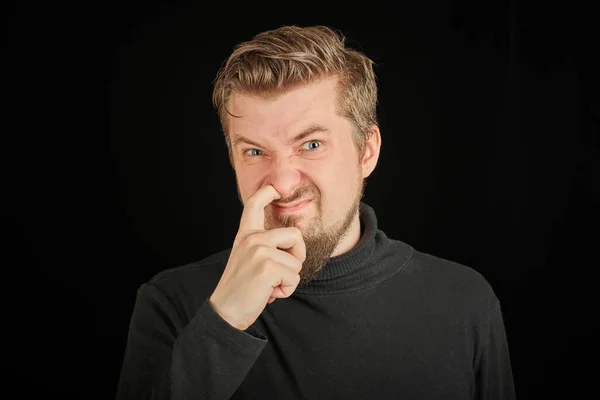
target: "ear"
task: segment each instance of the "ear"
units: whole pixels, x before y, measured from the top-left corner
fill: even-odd
[[[367,178],[371,174],[375,168],[377,164],[379,157],[381,145],[381,137],[379,128],[377,125],[373,125],[370,129],[370,134],[365,144],[365,151],[361,161],[362,170],[363,178]]]

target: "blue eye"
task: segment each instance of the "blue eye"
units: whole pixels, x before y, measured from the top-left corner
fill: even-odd
[[[250,156],[253,157],[260,155],[258,154],[252,154],[252,152],[260,152],[260,150],[256,149],[247,149],[246,151],[245,149],[245,154]]]
[[[320,141],[316,140],[312,140],[307,142],[304,145],[304,146],[311,143],[316,143],[319,145],[316,147],[311,147],[306,150],[313,150],[319,147],[320,147],[321,143]]]
[[[318,140],[311,140],[309,141],[308,141],[303,144],[303,148],[310,151],[318,149],[321,146],[322,142]],[[262,155],[262,151],[258,149],[253,148],[249,148],[244,150],[244,154],[249,157],[254,158]],[[315,144],[316,142],[317,146],[311,146],[311,144]],[[308,148],[305,146],[309,145],[309,147]]]

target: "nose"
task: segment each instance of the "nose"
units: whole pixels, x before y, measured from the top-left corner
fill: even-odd
[[[268,178],[266,184],[271,184],[278,192],[282,196],[281,200],[286,200],[301,186],[302,178],[302,174],[295,165],[285,160],[280,160],[273,163],[270,169]]]

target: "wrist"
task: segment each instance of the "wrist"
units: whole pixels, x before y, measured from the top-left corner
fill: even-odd
[[[221,307],[216,304],[212,296],[208,299],[210,304],[213,309],[220,317],[222,319],[230,325],[238,330],[245,331],[248,327],[247,325],[240,322],[229,313]]]

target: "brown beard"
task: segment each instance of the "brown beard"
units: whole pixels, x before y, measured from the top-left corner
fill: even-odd
[[[366,185],[366,180],[361,177],[359,180],[360,189],[355,198],[351,206],[348,210],[343,220],[339,221],[327,230],[323,228],[320,197],[316,199],[317,216],[314,217],[314,221],[307,224],[307,231],[302,232],[303,237],[306,247],[306,258],[303,263],[303,267],[299,274],[300,278],[299,287],[308,283],[314,279],[327,263],[338,244],[348,233],[354,219],[359,210],[361,200],[364,196],[364,192]],[[300,218],[294,215],[287,215],[275,216],[266,209],[265,212],[265,226],[273,226],[273,222],[282,227],[287,227],[296,226]],[[307,195],[308,191],[303,188],[295,193],[287,202],[291,202],[305,198],[311,198],[311,196]],[[239,185],[236,185],[239,199],[243,206]]]
[[[325,266],[337,246],[347,235],[356,215],[359,211],[360,203],[364,194],[365,180],[361,184],[361,189],[354,200],[343,219],[328,229],[324,229],[320,214],[314,218],[315,222],[308,224],[307,231],[302,232],[304,241],[306,246],[306,257],[302,269],[299,274],[300,280],[299,287],[311,282]],[[298,218],[293,215],[284,215],[276,218],[282,227],[288,227],[297,225]],[[317,202],[317,209],[320,210],[320,202]]]

